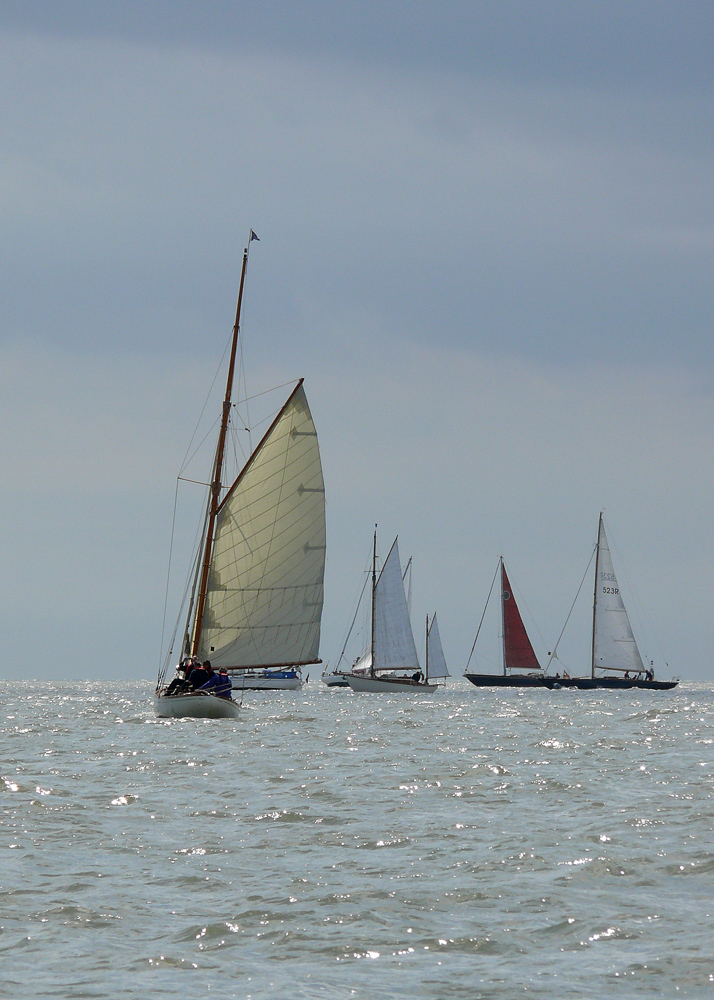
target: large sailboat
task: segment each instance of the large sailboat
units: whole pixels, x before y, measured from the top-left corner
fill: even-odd
[[[432,637],[431,658],[435,665],[435,674],[422,673],[412,630],[396,538],[378,575],[376,567],[376,531],[373,546],[371,581],[370,643],[366,650],[344,677],[351,689],[356,692],[420,692],[433,693],[438,685],[431,680],[436,676],[446,676],[441,671],[446,668],[438,632],[432,618]]]
[[[496,573],[500,570],[501,592],[502,658],[503,674],[468,672],[468,666],[464,675],[474,686],[523,687],[535,687],[550,686],[536,655],[525,627],[512,590],[503,559],[501,556]],[[476,644],[474,639],[472,654]]]
[[[225,394],[201,542],[198,551],[182,644],[182,655],[210,661],[214,669],[224,668],[232,678],[233,690],[264,690],[299,689],[302,685],[301,667],[318,662],[326,546],[325,493],[317,436],[301,378],[235,479],[225,487],[222,480],[231,412],[242,300],[248,257],[248,248],[244,252]],[[205,694],[168,694],[160,673],[155,700],[156,714],[162,717],[183,714],[207,714]]]

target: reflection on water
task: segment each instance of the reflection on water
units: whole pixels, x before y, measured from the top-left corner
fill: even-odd
[[[0,944],[4,959],[0,995],[13,998],[117,996],[255,998],[544,998],[709,996],[714,989],[714,949],[712,937],[714,693],[703,685],[685,685],[671,693],[478,690],[458,680],[426,701],[416,696],[356,695],[342,688],[252,695],[238,721],[154,720],[149,684],[55,683],[39,698],[6,681],[0,688],[0,850],[2,854]]]

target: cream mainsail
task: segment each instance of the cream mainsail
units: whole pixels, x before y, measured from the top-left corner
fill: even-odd
[[[601,515],[599,525],[594,607],[592,665],[594,673],[598,669],[613,669],[620,671],[644,672],[644,667],[615,574],[603,520]]]
[[[318,662],[326,544],[325,493],[317,436],[302,382],[295,389],[218,508],[198,648],[198,657],[210,659],[214,667],[238,668],[304,664]]]

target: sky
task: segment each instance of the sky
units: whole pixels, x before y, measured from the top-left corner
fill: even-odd
[[[246,381],[251,394],[303,377],[322,447],[329,539],[321,657],[336,660],[359,592],[376,522],[383,556],[398,533],[403,557],[413,556],[413,615],[419,643],[424,615],[436,611],[451,673],[464,670],[497,561],[502,554],[539,656],[552,650],[592,554],[599,512],[604,509],[618,578],[645,656],[654,658],[659,676],[712,680],[714,377],[714,127],[714,10],[710,3],[569,0],[324,2],[135,0],[0,0],[0,209],[2,213],[0,341],[4,659],[0,676],[154,678],[162,658],[166,581],[177,474],[207,397],[208,429],[219,405],[209,393],[233,324],[242,250],[253,228],[243,326]],[[593,583],[588,577],[558,650],[571,674],[588,671]],[[487,618],[470,669],[499,669],[498,621]],[[191,527],[180,517],[172,562],[179,566]],[[169,584],[167,619],[175,615],[175,584]],[[199,501],[183,484],[189,509]]]

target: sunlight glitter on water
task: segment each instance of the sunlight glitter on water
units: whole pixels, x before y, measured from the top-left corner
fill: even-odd
[[[154,720],[147,685],[53,684],[36,703],[11,682],[2,685],[0,804],[2,868],[0,932],[8,997],[233,997],[405,998],[632,997],[711,995],[714,953],[710,940],[714,768],[709,754],[714,728],[714,692],[700,684],[665,694],[478,691],[458,681],[426,703],[339,690],[255,695],[237,721]]]

